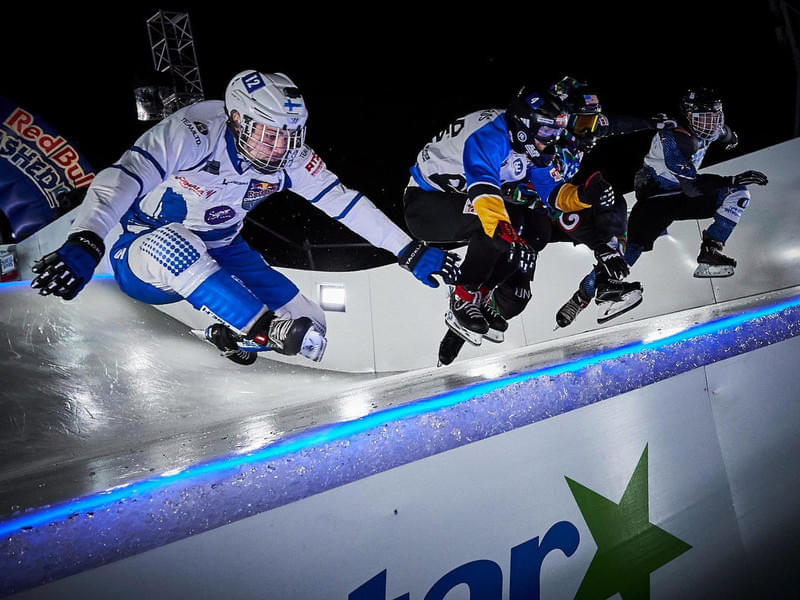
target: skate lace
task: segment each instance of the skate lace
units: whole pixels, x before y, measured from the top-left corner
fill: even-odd
[[[581,305],[572,298],[562,308],[561,312],[573,320],[582,309]]]
[[[491,316],[496,317],[502,318],[502,314],[495,304],[494,297],[490,295],[491,296],[487,296],[483,303],[483,306],[486,312],[488,312]]]
[[[282,348],[284,344],[284,342],[293,322],[291,319],[282,319],[274,318],[269,326],[268,339],[270,346]]]
[[[456,311],[460,312],[470,318],[476,319],[477,318],[483,318],[479,305],[473,302],[458,299],[456,302]]]

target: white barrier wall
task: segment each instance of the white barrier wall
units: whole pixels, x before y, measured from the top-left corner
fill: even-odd
[[[19,594],[18,598],[278,598],[376,600],[556,599],[617,597],[662,599],[794,597],[798,531],[800,479],[797,475],[800,371],[795,367],[800,353],[800,339],[792,338],[595,404],[401,466],[237,522]]]
[[[638,308],[606,324],[612,325],[800,284],[800,246],[796,229],[800,220],[800,171],[800,138],[710,167],[705,171],[731,175],[750,168],[763,171],[771,178],[768,187],[751,186],[752,202],[725,249],[740,262],[735,276],[729,279],[705,280],[692,278],[702,230],[711,222],[690,221],[674,223],[668,235],[657,240],[654,252],[645,254],[633,268],[631,277],[644,283],[644,301]],[[352,372],[379,372],[408,370],[436,365],[439,341],[445,332],[443,318],[447,305],[447,289],[443,286],[434,290],[418,283],[409,273],[391,265],[363,271],[340,273],[279,269],[295,282],[303,293],[317,302],[319,283],[339,283],[345,285],[347,301],[345,313],[328,312],[329,344],[325,359],[318,365],[304,359],[265,353],[260,356],[311,367]],[[569,298],[594,262],[590,250],[562,243],[549,246],[540,254],[533,289],[533,298],[524,314],[511,322],[503,345],[486,342],[479,348],[466,345],[459,357],[466,358],[510,349],[602,327],[595,322],[596,310],[593,305],[586,309],[569,328],[554,331],[556,310]],[[70,214],[49,226],[36,236],[18,245],[22,278],[30,277],[29,262],[63,242]],[[158,308],[193,327],[200,328],[211,322],[185,302]],[[629,207],[633,206],[633,194],[626,195]]]

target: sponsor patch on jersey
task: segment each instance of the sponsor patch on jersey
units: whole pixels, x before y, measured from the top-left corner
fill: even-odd
[[[197,195],[203,198],[207,198],[216,193],[216,190],[210,189],[211,190],[204,189],[190,182],[184,177],[180,176],[176,176],[175,179],[180,185],[182,187],[193,192]]]
[[[514,175],[517,176],[521,174],[523,172],[524,168],[524,163],[522,159],[520,158],[515,158],[513,162],[513,167]]]
[[[324,166],[324,163],[319,155],[313,152],[311,157],[305,165],[305,169],[313,176],[315,176],[320,172]]]
[[[231,219],[235,216],[235,212],[233,208],[224,205],[223,206],[219,206],[206,210],[204,218],[205,222],[213,225],[223,223]]]
[[[202,142],[200,136],[200,132],[197,127],[197,123],[195,123],[184,117],[181,121],[189,130],[192,134],[196,145],[201,145]]]
[[[280,183],[274,183],[264,182],[252,179],[246,192],[242,202],[242,206],[244,210],[250,210],[259,203],[270,195],[278,191],[280,187]]]
[[[206,124],[202,122],[196,121],[193,122],[193,123],[197,130],[197,131],[203,135],[208,135],[208,128]]]

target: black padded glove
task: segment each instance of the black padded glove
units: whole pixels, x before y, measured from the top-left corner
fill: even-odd
[[[625,261],[619,249],[605,245],[595,250],[595,256],[598,261],[598,267],[609,279],[620,280],[625,278],[629,273],[629,267]]]
[[[749,170],[726,178],[729,186],[742,186],[754,184],[759,185],[766,185],[768,182],[767,176],[763,173],[753,170]]]

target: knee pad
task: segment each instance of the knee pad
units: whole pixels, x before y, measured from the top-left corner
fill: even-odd
[[[746,187],[742,186],[731,188],[729,192],[725,193],[729,189],[724,189],[720,196],[716,213],[720,216],[736,224],[749,204],[750,200],[750,194]]]
[[[142,281],[162,290],[174,291],[185,297],[192,293],[200,284],[220,269],[219,265],[209,256],[205,245],[201,239],[180,224],[172,223],[154,230],[135,239],[130,245],[128,253],[128,262],[131,272]]]
[[[516,282],[516,285],[501,285],[494,289],[493,296],[498,309],[503,317],[508,320],[522,313],[530,300],[532,296],[530,284],[525,285],[520,282]]]

